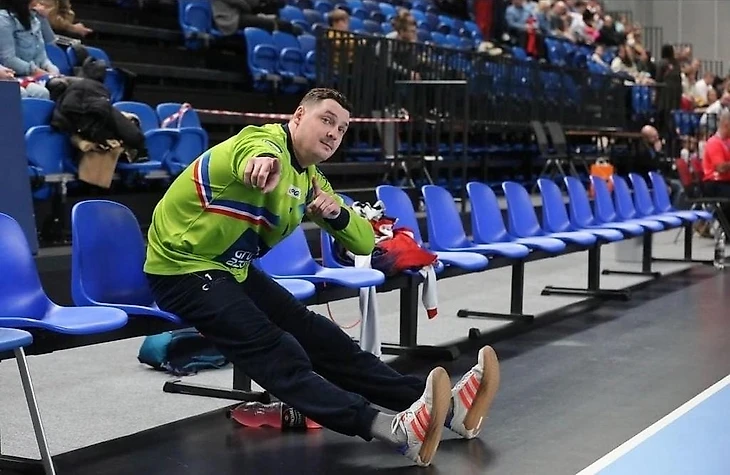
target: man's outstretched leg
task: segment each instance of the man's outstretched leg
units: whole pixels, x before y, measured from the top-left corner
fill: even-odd
[[[153,294],[160,307],[177,315],[187,323],[193,325],[220,350],[223,355],[278,399],[294,407],[310,418],[326,427],[346,435],[357,435],[366,440],[377,439],[390,443],[402,453],[420,465],[429,465],[438,446],[449,406],[450,392],[449,378],[444,368],[436,368],[428,377],[423,394],[409,408],[394,416],[382,414],[360,395],[343,389],[332,383],[313,370],[311,362],[302,346],[292,335],[278,327],[255,304],[242,286],[228,272],[210,271],[179,276],[150,276]]]
[[[477,364],[465,374],[453,388],[451,406],[446,422],[446,426],[463,437],[469,439],[475,438],[480,432],[484,418],[486,418],[491,405],[496,395],[500,381],[499,363],[495,351],[489,346],[485,346],[479,351]]]

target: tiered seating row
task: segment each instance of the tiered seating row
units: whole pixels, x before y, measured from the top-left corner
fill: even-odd
[[[204,151],[208,148],[208,135],[202,127],[196,111],[191,108],[182,108],[182,103],[161,103],[154,109],[149,105],[137,102],[117,102],[113,106],[121,111],[134,114],[139,118],[141,129],[145,136],[148,160],[134,163],[119,162],[116,169],[121,178],[143,177],[148,179],[173,177],[177,175]],[[46,182],[73,181],[78,169],[71,140],[67,135],[52,128],[51,123],[55,103],[49,100],[26,98],[22,100],[23,121],[29,172],[32,177],[41,178]],[[181,113],[179,120],[173,120],[165,129],[161,127],[162,122],[176,113]],[[47,185],[36,192],[36,198],[48,197],[49,189]]]

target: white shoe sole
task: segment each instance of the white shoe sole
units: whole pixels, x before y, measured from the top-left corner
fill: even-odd
[[[439,446],[444,425],[450,405],[451,395],[451,385],[449,376],[444,368],[438,367],[431,371],[430,375],[432,382],[432,405],[430,413],[430,422],[422,445],[419,451],[419,457],[424,467],[430,464]]]
[[[500,382],[500,374],[499,361],[493,348],[486,346],[480,352],[484,367],[483,375],[472,405],[469,409],[464,419],[464,427],[470,431],[479,429],[483,421],[487,416],[492,403],[497,393]]]

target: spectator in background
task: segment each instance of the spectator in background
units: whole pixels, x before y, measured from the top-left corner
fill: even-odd
[[[604,19],[603,25],[599,33],[599,37],[598,41],[603,44],[610,47],[617,46],[621,44],[624,40],[621,34],[617,32],[614,23],[613,19],[610,15],[606,15]]]
[[[296,35],[302,34],[302,29],[288,22],[259,16],[259,14],[276,14],[280,7],[284,6],[284,0],[211,0],[211,4],[215,26],[224,36],[232,36],[240,29],[247,27],[257,27],[270,31],[279,30]]]
[[[675,56],[675,52],[673,46],[669,44],[663,44],[661,51],[661,59],[657,67],[656,81],[665,84],[665,87],[657,89],[657,125],[663,133],[671,134],[671,117],[672,111],[679,109],[682,95],[681,72],[679,62]]]
[[[553,4],[550,14],[550,29],[553,35],[559,36],[561,32],[565,30],[565,18],[568,13],[567,7],[564,1],[560,0]]]
[[[27,97],[45,99],[49,99],[50,97],[49,91],[44,87],[35,83],[29,83],[24,86],[19,82],[21,97]],[[15,77],[15,72],[11,69],[0,65],[0,80],[11,81],[17,81]]]
[[[550,0],[540,0],[538,3],[536,16],[539,29],[539,31],[542,35],[546,36],[550,34],[552,30],[551,23],[551,7]]]
[[[59,34],[75,37],[85,37],[94,31],[88,28],[82,23],[74,23],[75,19],[75,13],[71,6],[70,0],[34,0],[32,3],[32,8],[47,19],[53,31]]]
[[[710,197],[715,197],[730,198],[730,146],[727,144],[730,139],[730,111],[725,110],[720,113],[717,133],[707,140],[704,148],[704,152],[702,160],[703,176],[703,190],[706,195]],[[730,216],[729,205],[724,205],[723,210],[726,216]]]
[[[59,70],[47,57],[41,21],[37,12],[31,10],[30,0],[0,0],[0,63],[12,69],[17,75],[28,76],[38,76],[48,74],[59,75]]]
[[[512,0],[512,4],[506,9],[505,16],[505,20],[510,34],[519,36],[519,34],[525,32],[527,29],[527,23],[532,14],[531,9],[527,8],[524,3],[524,0]]]
[[[704,106],[708,105],[708,92],[714,83],[714,79],[715,75],[710,71],[706,71],[703,75],[702,79],[698,80],[694,85],[693,90],[693,96],[694,96],[696,105],[700,106]]]
[[[700,125],[704,127],[708,122],[708,116],[714,115],[718,117],[723,110],[730,110],[730,93],[725,92],[721,97],[710,104],[706,109],[701,117],[700,121]]]

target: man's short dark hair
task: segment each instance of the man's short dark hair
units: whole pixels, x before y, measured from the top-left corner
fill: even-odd
[[[300,105],[305,105],[308,103],[318,103],[328,99],[334,100],[341,106],[349,112],[352,112],[352,106],[348,100],[343,94],[336,90],[328,88],[314,88],[307,92],[305,96],[301,99]]]

